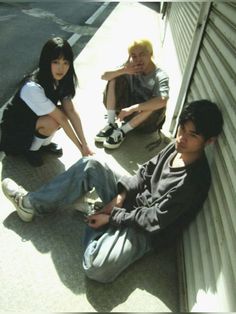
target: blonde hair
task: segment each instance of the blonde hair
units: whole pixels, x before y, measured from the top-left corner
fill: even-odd
[[[151,55],[153,58],[153,47],[151,42],[147,39],[137,39],[133,41],[128,47],[128,51],[129,55],[131,54],[131,50],[135,47],[140,46],[146,49]]]

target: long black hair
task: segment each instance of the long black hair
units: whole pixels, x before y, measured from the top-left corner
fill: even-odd
[[[59,81],[58,90],[61,99],[65,96],[69,96],[74,97],[75,93],[75,89],[78,83],[75,71],[73,64],[74,55],[71,47],[67,40],[60,37],[55,37],[48,40],[43,47],[40,56],[38,67],[38,69],[24,79],[24,82],[28,80],[32,80],[38,83],[44,88],[46,96],[51,99],[55,93],[54,89],[55,81],[52,74],[51,69],[51,65],[52,61],[56,59],[63,58],[69,62],[70,66],[66,75]]]

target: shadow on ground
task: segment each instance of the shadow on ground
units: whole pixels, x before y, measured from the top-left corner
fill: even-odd
[[[26,224],[20,221],[15,212],[9,215],[4,222],[4,226],[18,234],[24,242],[31,241],[35,248],[42,254],[50,253],[53,262],[58,275],[62,283],[75,294],[85,293],[89,303],[99,312],[109,312],[117,306],[125,302],[130,296],[133,291],[137,289],[145,291],[158,298],[171,310],[177,309],[177,305],[172,303],[173,299],[171,293],[172,279],[176,280],[177,272],[175,265],[176,255],[175,246],[150,254],[136,262],[120,275],[115,282],[107,284],[101,284],[93,281],[85,277],[83,273],[82,264],[83,247],[82,244],[83,233],[85,226],[80,215],[77,211],[68,209],[56,212],[55,214],[37,218],[31,224]]]
[[[172,311],[177,310],[178,306],[173,303],[173,299],[171,295],[171,291],[172,281],[170,275],[170,269],[171,271],[171,275],[176,281],[177,273],[176,268],[173,268],[173,263],[176,259],[176,252],[174,247],[168,248],[159,252],[151,253],[135,263],[131,266],[118,277],[115,282],[101,285],[86,278],[86,294],[89,301],[97,311],[102,312],[104,311],[109,312],[118,305],[124,303],[131,294],[137,289],[144,291],[156,297],[160,300]]]
[[[106,153],[114,158],[120,165],[120,166],[131,174],[133,174],[139,167],[141,165],[150,159],[158,154],[170,141],[170,139],[166,137],[163,133],[158,134],[158,132],[148,133],[150,134],[145,134],[138,132],[132,131],[134,132],[130,132],[124,141],[119,148],[114,150],[110,150],[106,149]]]

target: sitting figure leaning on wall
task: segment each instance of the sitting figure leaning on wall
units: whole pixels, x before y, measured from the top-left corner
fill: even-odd
[[[166,146],[159,154],[141,166],[134,176],[122,176],[116,173],[106,164],[93,157],[84,157],[66,171],[34,192],[26,192],[12,180],[7,178],[2,181],[2,188],[5,195],[14,205],[20,218],[24,221],[29,222],[37,215],[44,215],[57,209],[72,204],[79,198],[94,188],[104,205],[95,213],[88,216],[84,242],[83,268],[88,277],[99,282],[111,282],[125,269],[135,261],[156,248],[160,250],[161,246],[174,242],[183,229],[194,219],[207,197],[211,181],[210,169],[204,150],[207,145],[215,141],[222,129],[223,121],[221,113],[215,104],[207,100],[200,100],[191,103],[185,107],[180,116],[177,134],[175,141]]]

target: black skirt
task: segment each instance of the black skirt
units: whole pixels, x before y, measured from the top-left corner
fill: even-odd
[[[12,102],[12,103],[8,105],[6,109],[4,110],[1,127],[1,135],[0,150],[6,153],[19,154],[23,153],[29,150],[33,140],[37,121],[39,117],[27,106],[25,102],[18,97],[15,97]]]

